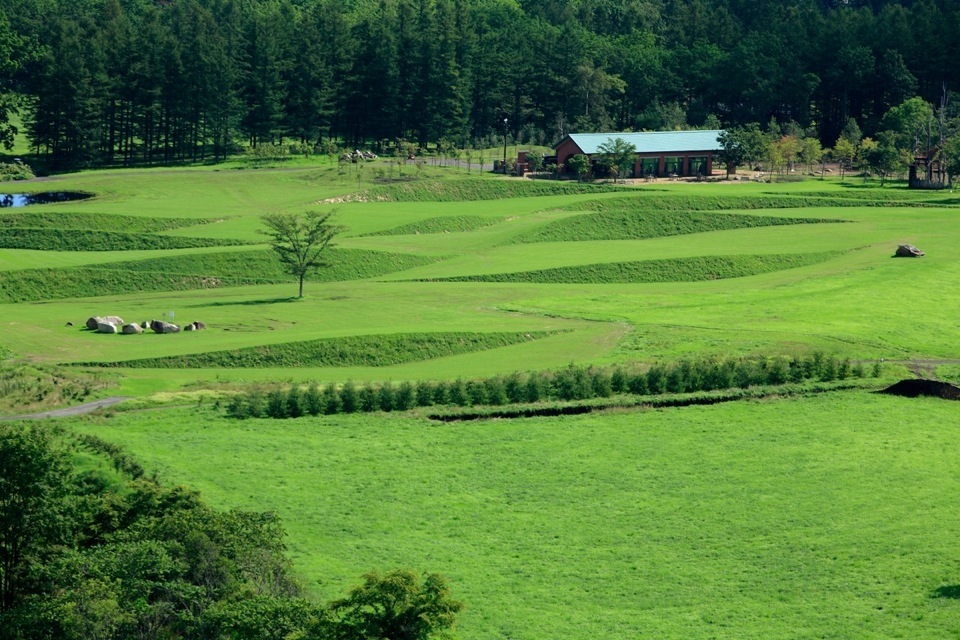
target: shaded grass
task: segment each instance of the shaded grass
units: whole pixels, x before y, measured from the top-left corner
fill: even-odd
[[[87,366],[149,368],[205,368],[212,367],[233,368],[343,366],[386,366],[508,346],[555,335],[556,332],[510,332],[488,333],[450,332],[442,333],[366,335],[286,343],[247,348],[168,357],[146,358],[126,361],[81,363]]]
[[[65,269],[39,269],[5,272],[0,280],[0,301],[7,303],[126,294],[167,291],[181,291],[261,284],[273,284],[274,280],[258,278],[200,276],[196,275],[145,272],[126,270],[86,268],[69,268]]]
[[[693,211],[631,210],[605,210],[598,213],[575,216],[555,221],[512,237],[507,244],[521,243],[573,241],[640,239],[714,231],[769,226],[844,222],[836,219],[812,218],[790,218],[733,214],[719,214]]]
[[[99,231],[80,229],[55,229],[8,228],[0,230],[0,248],[61,251],[106,251],[155,250],[244,245],[252,243],[241,240],[218,238],[199,238],[184,236],[167,236],[150,233],[125,233],[110,231]]]
[[[159,472],[163,480],[195,486],[216,507],[273,510],[283,519],[293,560],[318,597],[335,597],[370,567],[408,566],[446,574],[466,607],[457,632],[464,640],[508,637],[541,640],[572,637],[632,640],[636,638],[746,640],[777,638],[911,638],[929,640],[955,637],[959,620],[953,585],[960,584],[960,565],[955,559],[960,455],[955,406],[932,399],[910,400],[853,391],[702,407],[443,424],[395,413],[233,422],[206,408],[118,414],[109,420],[79,424],[78,429],[125,446],[150,472]],[[904,415],[923,415],[904,429]]]
[[[443,180],[418,181],[373,188],[343,197],[342,201],[371,202],[450,202],[505,199],[523,197],[570,195],[604,192],[623,191],[626,187],[581,183],[517,180],[476,179]]]
[[[218,222],[223,219],[143,217],[122,215],[79,212],[75,213],[28,213],[0,214],[0,227],[36,229],[78,229],[104,231],[119,231],[125,233],[153,233],[181,228]]]
[[[427,279],[432,282],[491,282],[530,283],[591,283],[596,284],[623,283],[692,282],[742,277],[811,265],[842,255],[844,251],[833,251],[807,254],[771,254],[716,256],[625,262],[604,263],[509,273],[488,274]]]
[[[207,253],[164,257],[151,259],[105,264],[103,269],[142,270],[178,274],[227,276],[283,282],[295,279],[284,270],[275,253],[271,250]],[[413,268],[434,262],[437,258],[387,252],[344,248],[330,248],[324,254],[329,265],[307,275],[307,280],[319,282],[364,279]]]
[[[789,208],[850,207],[940,207],[944,205],[924,202],[900,202],[893,200],[847,198],[827,196],[817,197],[800,192],[796,195],[692,195],[675,193],[671,194],[649,194],[641,192],[634,196],[585,201],[568,206],[563,210],[572,211],[582,210],[599,211],[618,209],[631,209],[677,211],[755,210]]]
[[[38,269],[6,272],[0,283],[0,302],[18,302],[121,294],[134,292],[184,291],[261,284],[273,284],[295,281],[284,269],[270,249],[253,251],[188,254],[133,261],[115,262],[76,268]],[[330,266],[309,275],[307,280],[319,282],[343,281],[375,277],[412,268],[433,262],[436,258],[367,250],[334,248],[329,250]]]
[[[425,219],[412,223],[398,226],[390,229],[362,234],[357,237],[372,236],[381,236],[429,234],[456,232],[469,232],[486,226],[490,226],[501,222],[503,218],[494,218],[475,216],[445,216]]]

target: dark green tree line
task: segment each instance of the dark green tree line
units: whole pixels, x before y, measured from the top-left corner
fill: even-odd
[[[217,160],[241,145],[298,143],[314,145],[332,137],[345,146],[379,146],[402,138],[424,145],[446,140],[461,149],[473,144],[492,146],[505,132],[522,143],[552,143],[569,131],[677,128],[796,121],[804,130],[814,125],[823,146],[831,146],[852,117],[869,137],[882,130],[885,112],[915,95],[937,105],[943,89],[960,87],[960,68],[950,62],[960,56],[960,1],[745,0],[558,0],[516,3],[505,0],[379,0],[363,3],[334,0],[179,0],[171,3],[136,0],[0,0],[0,141],[9,140],[10,115],[16,102],[35,150],[60,166]]]

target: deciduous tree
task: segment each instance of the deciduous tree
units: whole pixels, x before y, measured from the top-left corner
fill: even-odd
[[[332,240],[341,228],[329,222],[333,212],[327,213],[309,212],[304,215],[296,214],[272,214],[264,216],[260,219],[267,228],[263,233],[270,237],[270,243],[288,273],[297,277],[299,281],[299,298],[303,297],[304,280],[309,273],[327,265],[324,252],[333,245]]]
[[[426,574],[421,577],[408,570],[395,570],[385,574],[371,572],[364,576],[364,582],[350,591],[349,596],[330,605],[337,619],[333,627],[333,637],[339,640],[428,640],[442,635],[454,625],[456,615],[463,607],[462,603],[452,598],[446,580],[438,574]]]

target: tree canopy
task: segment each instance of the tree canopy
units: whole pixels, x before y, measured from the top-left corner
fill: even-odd
[[[261,219],[266,228],[263,233],[270,237],[271,245],[287,272],[299,279],[299,298],[303,297],[304,280],[309,273],[327,265],[324,254],[332,245],[333,238],[341,228],[328,222],[333,212],[323,214],[315,212],[309,212],[304,215],[296,214],[275,214],[265,215]]]
[[[960,2],[789,0],[716,0],[509,2],[478,0],[383,0],[376,2],[341,2],[337,0],[184,0],[179,2],[30,0],[0,0],[0,89],[6,100],[0,108],[0,140],[9,140],[14,94],[33,149],[57,166],[154,163],[221,159],[242,145],[301,145],[319,148],[332,139],[345,146],[385,146],[400,138],[423,146],[447,139],[459,148],[496,146],[507,117],[510,137],[519,144],[551,144],[570,132],[743,126],[751,122],[796,121],[803,129],[815,124],[822,145],[832,145],[852,117],[870,137],[888,128],[882,121],[887,111],[915,96],[936,105],[944,88],[960,88],[960,42],[951,27],[960,19]]]

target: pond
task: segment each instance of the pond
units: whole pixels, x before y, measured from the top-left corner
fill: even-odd
[[[93,196],[89,193],[64,191],[57,192],[47,192],[27,194],[21,193],[0,193],[0,208],[15,207],[20,207],[37,204],[47,204],[86,199]]]

